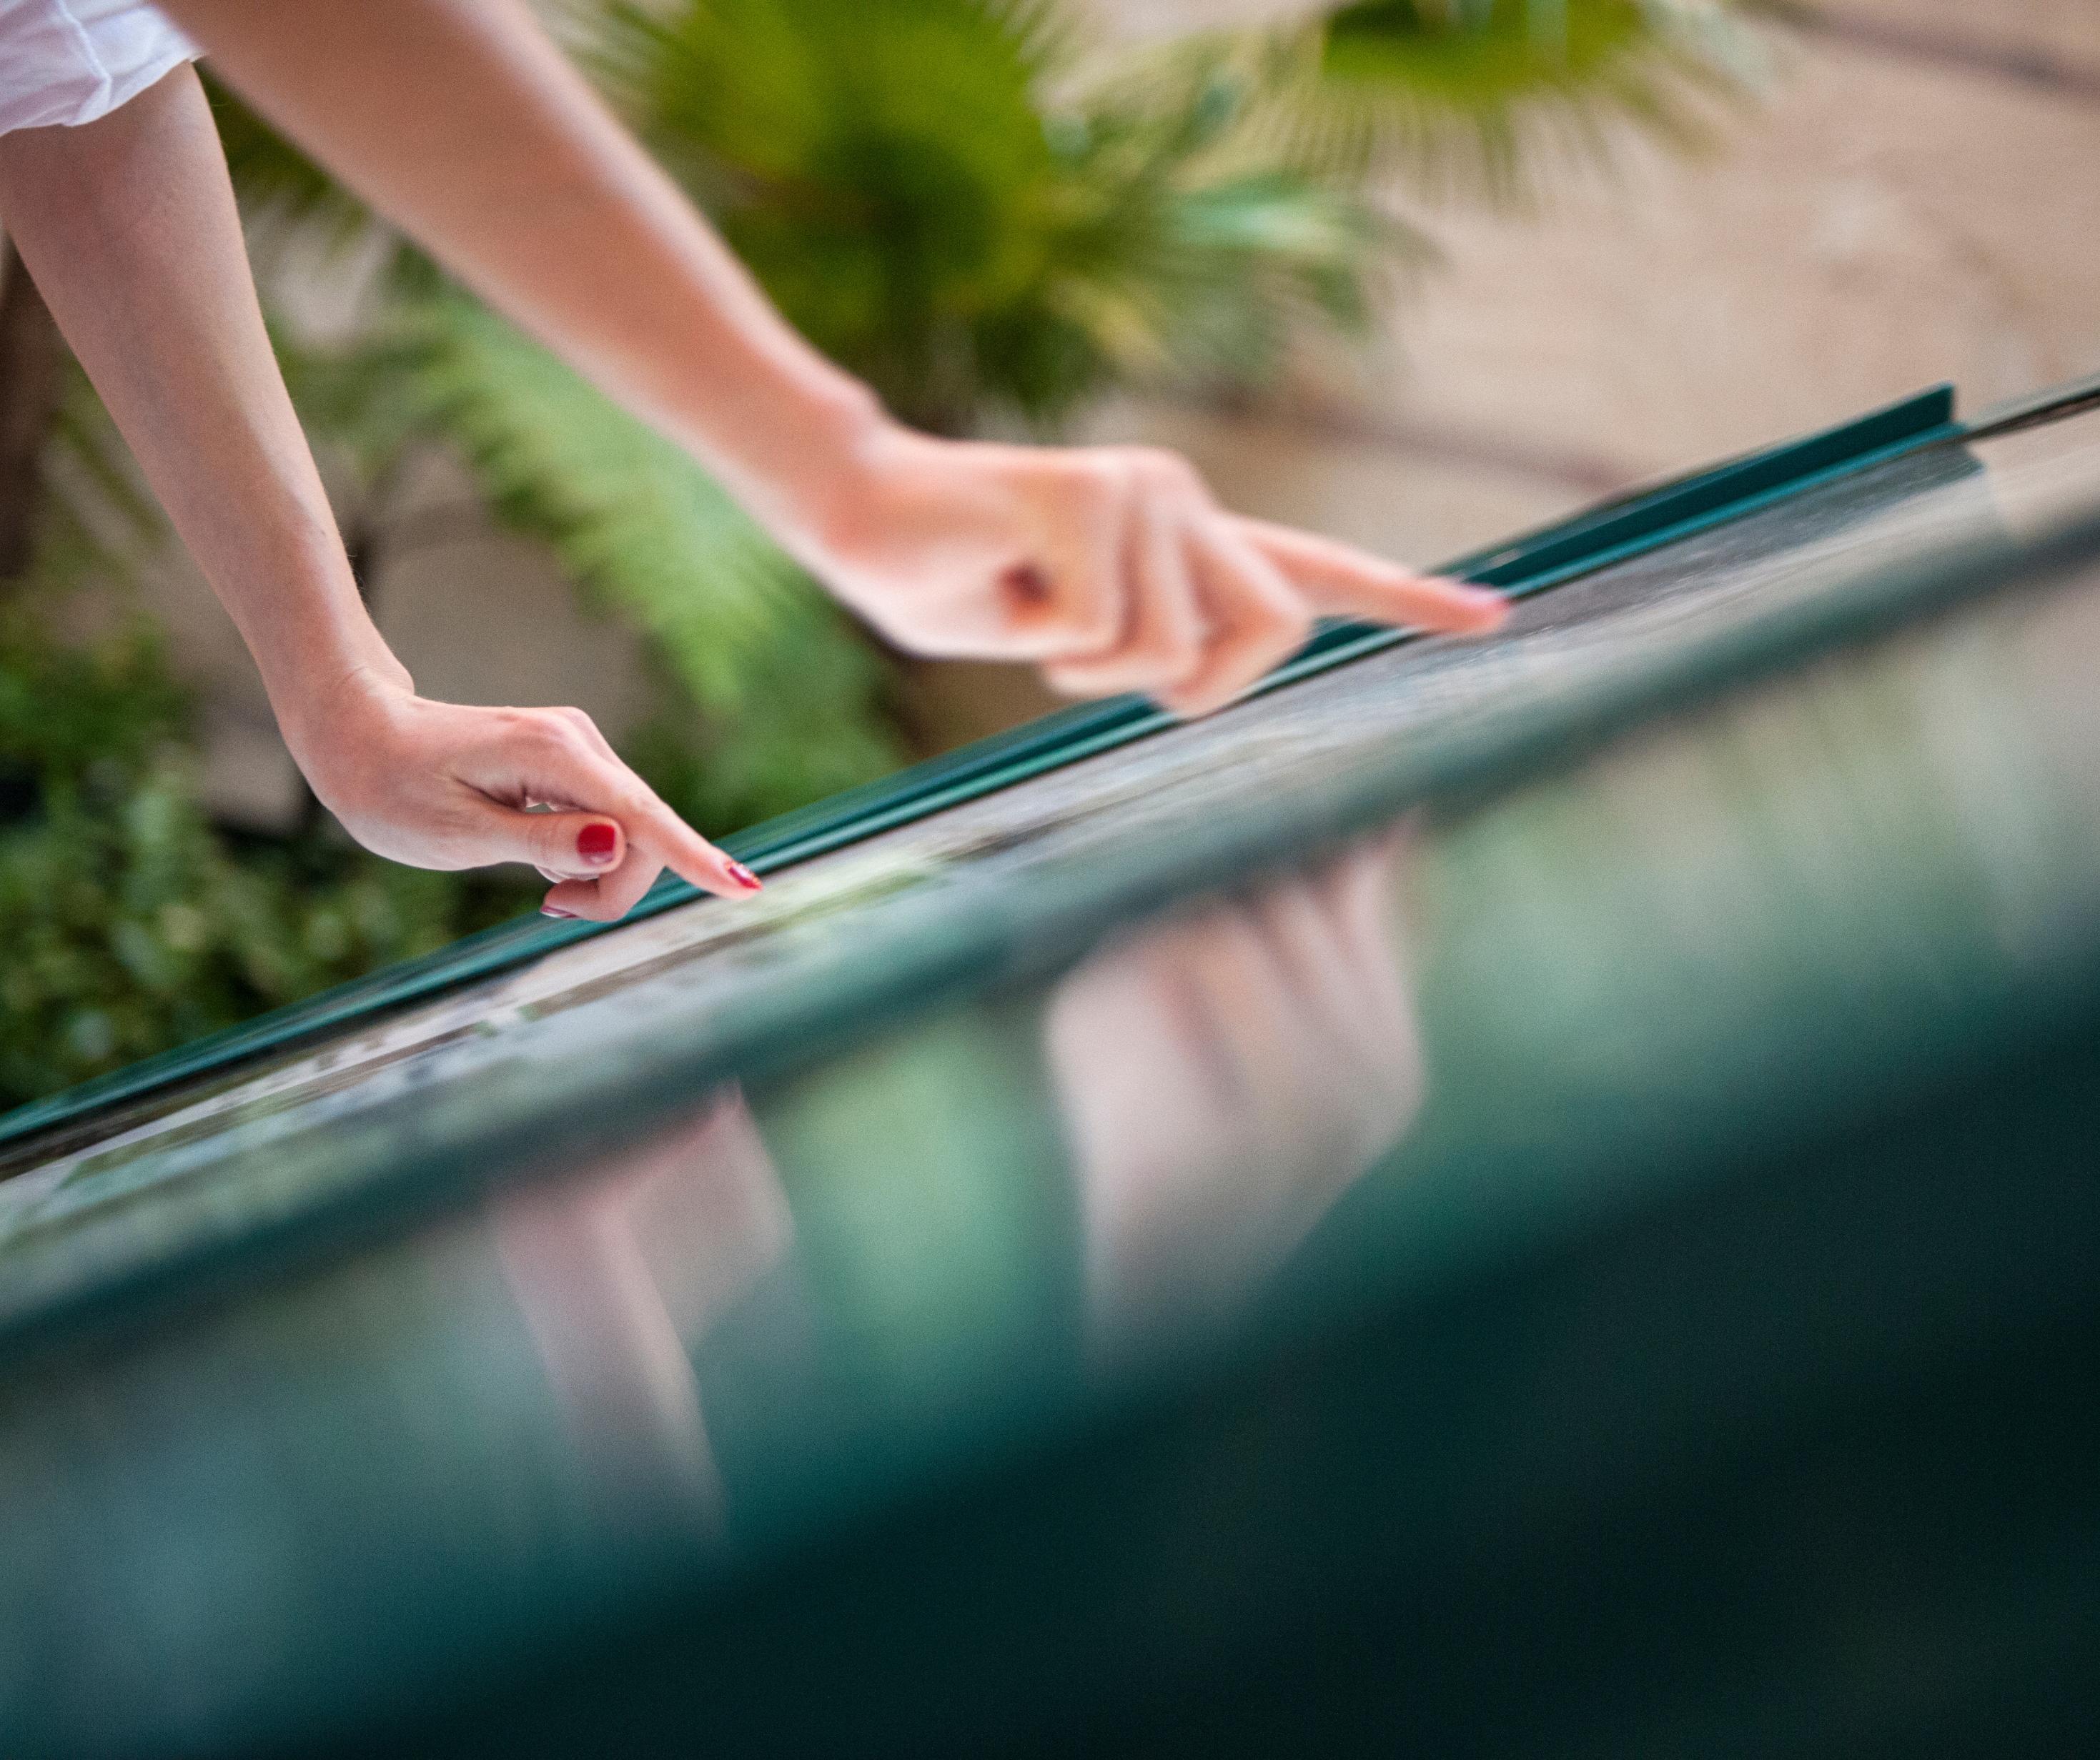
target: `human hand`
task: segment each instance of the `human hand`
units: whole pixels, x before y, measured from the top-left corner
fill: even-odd
[[[1035,661],[1054,689],[1077,697],[1141,690],[1180,715],[1202,715],[1229,702],[1304,642],[1315,616],[1330,614],[1457,633],[1485,632],[1502,622],[1507,605],[1493,591],[1424,576],[1339,543],[1221,510],[1190,464],[1174,452],[1132,447],[1069,449],[942,441],[885,425],[866,438],[832,495],[823,527],[800,548],[838,594],[902,648],[929,655]]]
[[[577,710],[475,707],[436,702],[416,695],[404,673],[397,680],[361,667],[323,700],[283,717],[295,754],[319,797],[361,845],[390,859],[426,869],[454,870],[507,861],[528,862],[554,884],[541,906],[546,915],[610,922],[625,915],[666,867],[706,891],[744,898],[760,890],[757,878],[690,829],[615,755],[588,716]]]
[[[781,1182],[736,1087],[717,1089],[686,1115],[645,1142],[615,1151],[573,1178],[514,1187],[497,1195],[488,1210],[501,1263],[587,1482],[608,1489],[625,1517],[663,1496],[706,1531],[720,1527],[724,1489],[704,1428],[691,1353],[711,1327],[790,1250],[795,1227]]]
[[[1173,1307],[1225,1310],[1290,1252],[1330,1206],[1409,1127],[1424,1097],[1423,1055],[1403,967],[1394,869],[1405,856],[1404,835],[1391,834],[1360,844],[1320,871],[1273,882],[1251,898],[1217,905],[1099,952],[1061,982],[1047,1013],[1044,1039],[1081,1189],[1091,1300],[1096,1324],[1114,1331]]]

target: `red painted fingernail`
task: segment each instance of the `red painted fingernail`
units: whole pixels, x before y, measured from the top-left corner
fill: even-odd
[[[743,864],[732,860],[726,864],[727,870],[733,878],[748,888],[754,891],[761,889],[762,883],[756,874]]]
[[[611,860],[617,840],[617,833],[614,826],[607,823],[596,822],[586,825],[578,834],[576,845],[579,856],[585,862],[596,865],[604,865]]]
[[[559,907],[549,904],[543,904],[540,908],[541,914],[550,918],[567,920],[575,918],[577,913]]]

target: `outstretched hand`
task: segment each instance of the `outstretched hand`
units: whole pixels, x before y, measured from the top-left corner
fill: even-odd
[[[1043,449],[931,439],[889,423],[870,394],[795,336],[690,204],[597,99],[524,8],[373,0],[355,9],[163,0],[257,108],[489,301],[541,338],[617,401],[693,451],[844,599],[898,645],[924,653],[1031,661],[1072,695],[1145,691],[1185,715],[1220,708],[1293,652],[1323,613],[1459,633],[1492,629],[1504,613],[1495,594],[1423,576],[1337,543],[1225,513],[1178,456],[1143,448]],[[14,131],[0,140],[0,195],[10,235],[182,534],[254,650],[293,750],[321,799],[363,843],[395,859],[443,869],[524,859],[556,880],[547,909],[604,921],[624,914],[663,868],[729,896],[756,890],[724,856],[680,823],[575,711],[468,709],[419,698],[370,624],[267,341],[210,104],[185,67],[92,124]]]
[[[1507,609],[1494,592],[1418,574],[1336,542],[1223,511],[1186,461],[1170,452],[1137,448],[1052,449],[941,441],[887,426],[868,446],[824,530],[800,544],[840,596],[900,645],[925,653],[1036,662],[1054,688],[1078,697],[1142,690],[1180,715],[1204,715],[1233,700],[1304,643],[1315,617],[1327,613],[1462,634],[1493,629]],[[554,882],[541,908],[549,915],[614,922],[633,909],[665,867],[704,890],[735,898],[757,891],[757,879],[694,832],[620,760],[586,715],[574,708],[473,708],[423,699],[388,658],[355,670],[322,702],[287,719],[296,751],[320,799],[367,848],[410,865],[448,870],[522,860]]]
[[[837,593],[899,645],[922,654],[1036,662],[1053,688],[1074,697],[1145,691],[1180,715],[1203,715],[1229,702],[1303,645],[1316,616],[1330,614],[1453,633],[1483,633],[1502,622],[1507,605],[1493,591],[1420,574],[1339,543],[1224,511],[1188,462],[1173,452],[1139,447],[1043,448],[938,440],[885,425],[865,442],[823,524],[801,548]]]
[[[319,797],[359,843],[384,856],[416,866],[449,871],[503,862],[527,862],[554,883],[541,906],[546,915],[610,922],[625,915],[666,867],[701,889],[730,897],[748,897],[761,887],[756,877],[692,830],[620,759],[588,716],[575,708],[486,708],[441,703],[418,697],[404,677],[398,683],[360,669],[300,719],[297,754]]]

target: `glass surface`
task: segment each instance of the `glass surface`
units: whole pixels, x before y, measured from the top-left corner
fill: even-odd
[[[1235,880],[1485,763],[1516,762],[1599,721],[1815,638],[1820,624],[1861,613],[1837,587],[1904,557],[1993,540],[2007,496],[2043,521],[2091,475],[2097,420],[2088,416],[1996,443],[2009,465],[1983,473],[1959,451],[1908,457],[1561,588],[1524,606],[1507,636],[1485,644],[1416,644],[783,872],[757,902],[730,909],[705,900],[577,946],[311,1054],[157,1094],[87,1127],[88,1146],[55,1156],[37,1138],[13,1148],[0,1203],[0,1326],[119,1274],[194,1251],[293,1209],[314,1210],[376,1180],[398,1159],[380,1128],[361,1160],[346,1129],[428,1091],[470,1132],[477,1102],[488,1116],[629,1066],[744,1066],[808,1053],[779,1041],[848,1032],[861,1009],[893,1010],[894,987],[953,983],[946,960],[1069,959],[1109,920],[1157,896]],[[288,1182],[273,1151],[248,1210],[240,1158],[326,1124],[334,1140]],[[174,1188],[183,1182],[203,1194],[192,1210]],[[1027,949],[1004,944],[1026,917]]]
[[[223,1748],[345,1727],[462,1692],[613,1617],[770,1571],[902,1494],[985,1472],[1217,1373],[1259,1340],[1319,1339],[1592,1230],[1754,1155],[1771,1159],[2066,1019],[2100,991],[2100,566],[2022,563],[2097,501],[2100,416],[1889,464],[1540,596],[1493,641],[1414,644],[783,872],[754,904],[693,904],[304,1053],[138,1103],[90,1142],[29,1144],[0,1193],[0,1321],[15,1341],[0,1393],[0,1708],[21,1752]]]

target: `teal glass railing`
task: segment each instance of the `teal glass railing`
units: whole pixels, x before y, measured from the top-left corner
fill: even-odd
[[[496,953],[18,1123],[0,1212],[0,1719],[10,1753],[1474,1752],[2076,1752],[2090,1735],[2100,1442],[2085,1395],[2100,1331],[2100,1190],[2089,1124],[2100,1018],[2100,412],[2078,387],[1958,425],[1932,400],[1826,442],[1790,475],[1767,455],[1512,545],[1541,568],[1506,632],[1473,643],[1339,633],[1259,697],[1191,726],[1073,718],[772,831],[771,885],[746,909],[665,895],[643,921]]]

